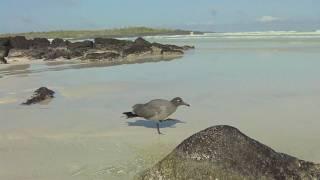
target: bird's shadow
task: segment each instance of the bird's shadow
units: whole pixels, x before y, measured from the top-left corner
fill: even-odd
[[[156,122],[149,120],[137,120],[134,122],[127,122],[128,124],[128,126],[142,126],[148,128],[156,128]],[[171,128],[175,128],[175,125],[178,123],[184,123],[186,122],[176,119],[169,119],[162,121],[159,123],[161,129],[162,128],[166,128],[170,127]]]

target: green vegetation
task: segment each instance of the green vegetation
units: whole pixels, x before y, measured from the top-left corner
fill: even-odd
[[[126,37],[139,36],[160,35],[178,35],[189,34],[190,32],[191,31],[182,30],[162,29],[158,29],[143,27],[128,27],[126,28],[109,29],[99,30],[72,30],[60,31],[38,32],[29,32],[25,33],[7,34],[0,34],[0,37],[13,36],[22,35],[20,36],[25,36],[28,38],[33,38],[37,37],[46,38],[67,38],[82,39],[86,39],[100,37],[110,37],[108,38],[115,37]]]

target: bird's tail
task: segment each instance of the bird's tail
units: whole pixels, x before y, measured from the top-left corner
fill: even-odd
[[[131,118],[138,117],[138,115],[131,112],[123,112],[124,116],[125,114],[127,118]]]

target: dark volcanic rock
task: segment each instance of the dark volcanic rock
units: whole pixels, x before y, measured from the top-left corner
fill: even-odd
[[[72,53],[66,48],[49,48],[46,53],[43,57],[47,60],[53,60],[59,58],[71,59]]]
[[[8,54],[7,59],[9,60],[9,64],[13,58],[14,59],[16,60],[13,61],[18,61],[17,59],[22,58],[22,59],[25,58],[29,60],[41,59],[45,58],[47,53],[48,53],[48,48],[34,48],[30,49],[10,49],[9,53]]]
[[[132,54],[133,55],[137,55],[147,53],[152,53],[152,47],[151,49],[152,44],[144,39],[140,37],[139,37],[131,44],[130,44],[123,49],[122,52],[122,56],[127,56]]]
[[[42,87],[40,88],[35,91],[33,96],[25,102],[21,104],[24,105],[29,105],[33,104],[38,103],[47,99],[55,98],[54,97],[55,92],[45,87]]]
[[[8,38],[0,38],[0,46],[8,46],[10,45],[9,41],[10,43],[10,39]]]
[[[9,50],[8,46],[1,46],[0,44],[0,65],[2,63],[6,64],[7,62],[5,59],[6,56],[7,58],[9,51]]]
[[[235,128],[230,126],[214,126],[197,133],[186,139],[179,145],[166,157],[150,169],[137,176],[136,179],[152,180],[160,179],[165,180],[169,179],[180,180],[190,180],[188,179],[199,180],[205,179],[233,180],[243,179],[250,180],[284,180],[288,179],[295,180],[320,180],[320,165],[298,159],[294,157],[281,153],[279,153],[255,140],[250,138]]]
[[[184,45],[185,46],[180,46],[167,44],[153,43],[152,44],[153,46],[161,48],[167,51],[173,50],[180,51],[193,49],[196,47],[192,46]]]
[[[8,56],[9,64],[11,61],[9,60],[14,59],[25,58],[30,60],[41,59],[45,58],[49,52],[48,48],[33,48],[31,49],[10,49]]]
[[[194,49],[196,48],[193,46],[184,45],[183,47],[182,45],[183,50],[187,50]]]
[[[172,50],[183,50],[183,47],[178,46],[174,45],[163,44],[157,43],[152,43],[153,46],[163,49],[167,51]]]
[[[157,48],[161,49],[161,52],[159,53],[164,54],[183,54],[183,49],[184,51],[183,47],[178,46],[174,45],[166,45],[158,43],[152,43],[152,46]]]
[[[97,60],[111,60],[123,57],[123,60],[128,60],[132,61],[146,57],[147,58],[153,57],[160,58],[166,56],[181,55],[185,52],[182,51],[192,48],[191,46],[187,46],[165,45],[157,43],[151,43],[140,37],[133,41],[108,38],[95,38],[94,42],[86,40],[87,41],[70,42],[70,41],[57,38],[52,41],[51,45],[49,40],[45,38],[41,38],[27,39],[23,36],[15,36],[17,37],[0,38],[0,63],[6,63],[6,59],[8,63],[17,62],[25,59],[30,60],[38,59],[53,60],[58,58],[86,60],[84,59]]]
[[[88,49],[84,48],[83,49],[79,48],[80,49],[71,49],[70,52],[70,57],[69,55],[70,59],[75,58],[79,58],[84,56],[85,52],[87,52]]]
[[[5,58],[6,57],[8,56],[10,48],[10,39],[8,38],[0,38],[0,64],[6,64],[7,62]]]
[[[7,39],[4,43],[0,42],[1,44],[5,44],[6,46],[5,47],[7,48],[0,48],[2,49],[6,49],[6,56],[3,57],[5,57],[9,55],[10,48],[11,50],[12,48],[14,53],[11,53],[10,52],[10,57],[14,57],[12,55],[14,54],[14,56],[19,54],[19,56],[24,57],[26,57],[36,59],[41,59],[46,53],[47,49],[50,44],[49,40],[45,38],[37,38],[30,40],[27,39],[23,36],[15,36],[17,37],[13,37],[7,38]]]
[[[66,47],[67,46],[67,42],[69,41],[63,41],[65,40],[58,38],[54,38],[56,39],[53,39],[51,43],[51,47]]]
[[[136,55],[150,52],[150,53],[152,52],[152,48],[149,46],[133,44],[123,49],[122,54],[123,56],[127,56],[133,54],[135,54]]]
[[[85,40],[87,41],[83,41],[71,43],[67,43],[68,50],[69,49],[89,49],[94,47],[94,43],[91,41]]]
[[[29,50],[28,53],[28,57],[31,57],[33,59],[40,59],[44,58],[47,53],[48,53],[48,49],[46,48],[34,48],[36,49]]]
[[[49,46],[50,45],[50,41],[48,39],[44,38],[35,38],[31,40],[26,39],[24,36],[18,36],[14,37],[11,37],[9,43],[11,47],[11,48],[20,49],[24,49],[35,48],[33,49],[40,48],[45,48]]]
[[[87,41],[76,42],[72,43],[68,42],[67,45],[68,50],[70,50],[70,54],[69,56],[70,58],[74,58],[83,57],[86,52],[91,49],[94,48],[94,43],[91,41],[85,40]]]
[[[185,53],[181,50],[169,50],[165,49],[161,51],[161,54],[166,55],[182,55]]]
[[[29,49],[31,47],[32,43],[29,39],[28,41],[24,36],[18,36],[14,37],[11,37],[10,40],[10,44],[11,48],[20,49]]]
[[[152,44],[144,39],[140,37],[138,37],[134,42],[134,44],[138,45],[143,46],[151,47]]]
[[[0,57],[0,64],[7,64],[8,63],[6,59],[4,57]]]
[[[34,48],[46,48],[50,45],[50,41],[48,39],[44,38],[34,38],[33,40],[29,40],[31,44],[31,47]]]
[[[106,52],[102,53],[90,53],[86,54],[85,59],[94,60],[111,60],[116,59],[120,57],[120,54],[111,52]]]
[[[96,48],[100,49],[104,49],[117,51],[119,52],[126,47],[129,46],[134,43],[132,41],[122,40],[115,39],[109,38],[95,38],[94,40]]]

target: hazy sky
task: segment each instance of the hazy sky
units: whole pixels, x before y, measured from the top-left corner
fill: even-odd
[[[224,31],[252,31],[275,30],[296,30],[307,31],[320,29],[320,0],[196,0],[93,0],[0,0],[0,33],[13,32],[40,31],[70,29],[94,29],[133,26],[145,26],[158,27],[181,28],[197,30]]]

